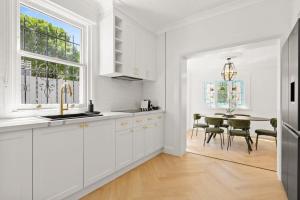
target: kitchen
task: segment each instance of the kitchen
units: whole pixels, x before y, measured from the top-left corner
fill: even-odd
[[[1,157],[0,177],[0,197],[4,199],[79,199],[138,166],[169,155],[184,156],[186,147],[186,104],[184,85],[186,69],[186,57],[191,53],[269,39],[285,40],[297,20],[300,6],[297,1],[288,3],[283,0],[241,2],[243,1],[216,0],[214,4],[191,1],[185,6],[179,1],[158,1],[139,3],[133,0],[125,1],[58,1],[6,0],[1,2],[0,73]],[[34,28],[29,20],[21,21],[21,5],[27,6],[27,18],[40,16],[42,20],[62,28],[62,22],[67,22],[65,31],[74,36],[67,39],[67,33],[62,37],[57,28],[55,40],[48,33],[44,36],[42,28],[34,35],[35,39],[26,44],[25,37],[31,38]],[[87,114],[71,119],[62,119],[61,114],[85,113],[88,109],[90,98],[94,105],[90,112],[99,111],[103,116]],[[53,50],[52,45],[65,42],[64,53],[60,53],[61,47]],[[158,110],[131,113],[127,112],[135,109]],[[41,117],[59,115],[58,120]],[[274,185],[280,187],[274,172]],[[42,13],[28,14],[29,9]],[[41,44],[49,40],[48,46],[44,48]],[[41,67],[42,71],[37,71],[39,62]],[[64,111],[68,103],[70,111]],[[69,84],[63,86],[63,80]],[[28,49],[31,45],[38,47]],[[194,17],[189,15],[198,12]],[[151,99],[152,107],[147,100]],[[48,72],[43,71],[45,65]],[[224,32],[224,26],[229,30]],[[58,76],[52,74],[58,71]],[[282,196],[284,191],[278,191]],[[80,58],[76,57],[80,51]],[[44,38],[39,41],[35,38]]]

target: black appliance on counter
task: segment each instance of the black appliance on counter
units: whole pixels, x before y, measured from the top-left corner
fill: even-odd
[[[300,71],[299,65],[300,63],[300,50],[299,19],[298,21],[282,48],[281,63],[281,77],[282,81],[281,96],[281,102],[282,106],[281,110],[282,118],[282,169],[281,174],[283,184],[289,200],[300,200],[300,191],[299,176],[300,158],[299,160],[300,150],[299,142],[300,134],[300,117],[299,113],[300,105],[300,83],[299,85]]]

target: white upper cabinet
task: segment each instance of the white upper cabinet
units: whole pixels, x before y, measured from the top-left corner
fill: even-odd
[[[115,120],[105,120],[103,121],[99,121],[87,123],[85,124],[84,133],[84,185],[85,187],[100,180],[104,177],[112,173],[115,169]]]
[[[156,64],[156,46],[157,42],[155,34],[148,31],[136,23],[121,12],[115,9],[112,13],[105,15],[100,21],[100,75],[112,77],[120,77],[125,76],[139,79],[150,80],[155,80]]]
[[[34,200],[47,199],[55,200],[56,199],[62,199],[82,189],[83,187],[83,129],[82,125],[76,124],[74,125],[67,125],[55,127],[36,129],[33,132],[33,188]]]
[[[29,131],[25,131],[2,133],[0,135],[0,195],[0,199],[7,200],[32,200],[32,130],[27,130]]]

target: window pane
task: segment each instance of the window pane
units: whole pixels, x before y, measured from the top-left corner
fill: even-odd
[[[43,13],[25,6],[21,5],[20,27],[21,33],[21,49],[26,51],[58,58],[79,63],[80,61],[80,50],[81,32],[80,28],[71,25],[49,16]]]
[[[61,88],[64,82],[71,84],[73,94],[71,97],[66,94],[65,93],[64,100],[65,103],[70,103],[79,104],[80,73],[80,68],[78,67],[64,65],[30,58],[26,57],[21,57],[21,92],[22,104],[58,104],[60,101],[60,94]]]
[[[205,82],[204,89],[205,94],[204,95],[205,100],[204,98],[205,103],[211,107],[222,108],[228,108],[229,100],[230,99],[231,104],[235,106],[236,107],[244,107],[246,106],[245,97],[245,90],[244,81],[240,80],[234,80],[236,81],[229,82],[225,81]]]

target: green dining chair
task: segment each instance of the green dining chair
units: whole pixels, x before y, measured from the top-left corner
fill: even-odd
[[[201,128],[205,130],[208,126],[208,125],[204,123],[200,123],[201,117],[201,115],[197,113],[193,114],[193,126],[192,130],[191,139],[192,139],[194,133],[194,129],[196,129],[196,137],[198,133],[198,129]]]
[[[225,128],[227,131],[228,134],[229,125],[226,123],[225,124],[223,119],[223,122],[220,127],[223,128]],[[215,113],[215,115],[225,116],[224,115],[226,114],[224,113]]]
[[[230,119],[229,118],[228,123],[230,127],[228,137],[227,151],[229,148],[230,145],[231,147],[231,141],[232,143],[231,137],[237,136],[242,137],[244,137],[248,147],[248,154],[249,152],[249,155],[252,150],[251,144],[250,129],[250,120],[234,119]]]
[[[258,141],[259,136],[264,135],[264,136],[268,136],[275,137],[276,144],[277,146],[277,120],[276,118],[272,118],[270,121],[270,123],[273,128],[273,130],[261,129],[259,129],[255,130],[256,134],[257,134],[256,139],[256,149],[257,151]]]
[[[221,145],[222,150],[225,143],[224,134],[224,130],[221,128],[220,128],[223,123],[223,119],[221,118],[209,117],[205,117],[205,120],[207,124],[209,127],[205,129],[205,136],[203,145],[205,146],[207,134],[217,135],[218,134],[220,135]]]

